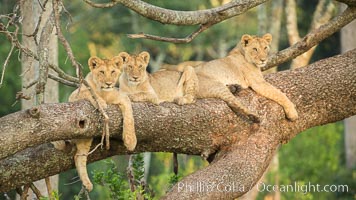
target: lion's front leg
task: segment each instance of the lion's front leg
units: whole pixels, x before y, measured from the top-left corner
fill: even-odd
[[[155,93],[147,92],[138,92],[140,93],[130,94],[129,96],[130,100],[136,102],[145,102],[147,101],[157,105],[159,104],[159,100],[156,94]]]
[[[134,120],[132,107],[131,102],[128,96],[121,94],[117,95],[118,98],[112,103],[118,105],[119,105],[121,111],[123,116],[123,132],[122,136],[124,144],[129,151],[133,151],[135,149],[137,142],[136,134],[135,133]]]
[[[296,109],[295,106],[284,93],[267,82],[265,81],[262,82],[251,84],[251,88],[257,93],[261,95],[278,103],[279,104],[283,107],[287,117],[289,120],[294,121],[298,119],[298,114]]]

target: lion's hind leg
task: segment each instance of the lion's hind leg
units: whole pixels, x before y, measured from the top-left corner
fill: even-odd
[[[77,149],[74,159],[77,171],[80,178],[85,189],[89,191],[90,192],[93,188],[93,186],[88,176],[87,170],[86,165],[87,167],[87,161],[88,153],[89,153],[92,142],[93,139],[76,139],[74,141],[76,145]]]
[[[183,88],[183,96],[175,99],[175,102],[180,105],[195,103],[196,95],[199,89],[198,80],[198,79],[193,67],[191,66],[185,66],[178,84],[177,87],[179,89]]]

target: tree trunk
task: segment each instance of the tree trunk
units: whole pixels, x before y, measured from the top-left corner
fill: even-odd
[[[22,30],[23,34],[22,40],[22,44],[33,52],[37,52],[38,46],[35,41],[35,37],[37,42],[39,43],[42,30],[44,25],[48,19],[50,14],[52,11],[52,4],[50,0],[46,5],[45,10],[43,13],[38,1],[34,0],[32,1],[21,1],[21,10],[23,18],[23,23]],[[27,86],[32,83],[38,78],[39,74],[39,62],[33,58],[22,54],[22,70],[23,74],[22,79],[22,85]],[[54,103],[58,102],[58,82],[48,79],[45,92],[44,99],[46,103]],[[51,63],[58,65],[58,50],[57,37],[54,32],[53,32],[49,39],[48,60]],[[22,110],[28,109],[32,107],[37,104],[35,94],[36,96],[36,89],[35,85],[27,89],[23,89],[24,93],[28,96],[32,96],[30,100],[21,100]],[[36,187],[40,190],[41,194],[45,196],[49,196],[48,195],[46,184],[44,179],[34,182]],[[58,191],[58,175],[50,176],[51,188]],[[39,25],[37,34],[35,36],[26,36],[33,34],[39,21],[40,16],[42,13],[41,25]],[[29,193],[29,198],[33,198],[35,194]]]
[[[256,94],[249,89],[240,92],[239,99],[261,118],[261,124],[250,124],[237,115],[222,101],[211,99],[202,99],[191,105],[180,106],[170,103],[163,103],[159,106],[148,103],[134,103],[133,107],[138,145],[135,152],[155,152],[159,151],[198,155],[204,154],[215,155],[215,159],[209,166],[186,177],[181,181],[167,194],[166,199],[195,199],[199,198],[214,199],[232,199],[240,196],[249,190],[261,177],[279,144],[285,143],[302,131],[312,127],[341,120],[356,114],[356,48],[350,52],[314,63],[307,67],[291,71],[285,71],[265,76],[266,80],[284,92],[296,105],[300,117],[295,123],[287,120],[281,106]],[[0,191],[5,191],[42,178],[74,167],[73,158],[73,152],[67,153],[55,150],[51,145],[42,143],[63,139],[90,137],[101,137],[102,118],[99,112],[93,112],[93,107],[85,100],[80,102],[53,104],[44,104],[31,109],[10,114],[0,118],[0,143],[0,158],[4,158],[0,162]],[[112,147],[109,151],[99,150],[89,156],[90,162],[113,155],[127,153],[122,143],[121,137],[122,127],[122,116],[117,107],[109,104],[108,115],[110,119],[110,130],[112,138]],[[213,192],[179,190],[182,185],[194,185],[198,181],[205,183],[220,183],[226,185],[233,183],[239,187],[235,191],[221,192],[215,187]]]
[[[346,166],[350,169],[354,169],[356,166],[356,115],[351,117],[344,120],[345,130],[345,144],[346,162]],[[341,30],[341,51],[344,52],[348,51],[354,48],[356,48],[356,40],[355,36],[356,26],[356,21],[354,21],[349,24],[343,28]],[[346,9],[346,6],[343,6],[342,9]]]

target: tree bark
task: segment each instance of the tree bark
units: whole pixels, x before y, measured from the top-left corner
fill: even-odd
[[[266,80],[287,94],[290,99],[295,103],[300,117],[296,122],[287,121],[281,106],[258,95],[249,89],[241,92],[238,97],[252,110],[260,115],[262,122],[258,124],[250,124],[234,113],[226,104],[219,100],[203,99],[192,105],[179,106],[171,103],[164,103],[159,106],[148,103],[133,103],[138,142],[135,152],[155,152],[159,151],[180,153],[196,155],[217,153],[215,160],[211,165],[188,176],[176,185],[171,192],[167,194],[166,199],[195,199],[199,197],[210,199],[229,199],[240,196],[257,182],[268,165],[273,154],[279,144],[288,141],[300,132],[314,126],[335,122],[356,114],[356,49],[347,53],[320,61],[304,68],[267,75]],[[74,167],[73,158],[73,150],[69,153],[57,151],[49,144],[42,144],[50,141],[83,137],[101,137],[101,115],[97,112],[93,112],[93,107],[85,101],[70,103],[44,104],[31,109],[10,114],[0,118],[0,140],[1,144],[0,151],[3,158],[0,162],[0,191],[5,191],[22,185],[66,170]],[[122,144],[121,138],[122,126],[122,116],[118,109],[111,105],[107,111],[110,118],[110,131],[112,135],[112,147],[110,151],[100,150],[89,156],[90,161],[102,159],[112,155],[128,153]],[[197,183],[198,180],[207,183],[237,184],[241,187],[245,187],[244,191],[224,192],[190,192],[186,190],[179,191],[178,186]],[[27,147],[32,147],[20,152]]]
[[[355,169],[356,165],[356,115],[351,117],[344,120],[345,130],[344,132],[345,136],[345,146],[346,162],[346,166],[350,169]],[[356,21],[354,21],[349,24],[341,29],[341,51],[344,52],[348,51],[354,48],[356,48],[356,39],[354,35],[354,34],[356,30]],[[342,9],[346,9],[346,5]]]

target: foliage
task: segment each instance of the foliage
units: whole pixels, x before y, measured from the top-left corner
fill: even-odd
[[[125,174],[123,174],[117,171],[117,168],[115,162],[111,159],[109,159],[105,161],[105,162],[108,168],[106,171],[98,171],[96,170],[92,173],[94,174],[93,179],[94,177],[93,181],[97,184],[104,186],[110,190],[110,198],[113,199],[128,199],[132,197],[133,195],[130,190],[127,183]]]
[[[56,191],[52,191],[51,195],[48,197],[41,197],[40,200],[59,200],[61,195],[57,192],[59,191],[54,190]]]
[[[287,144],[282,146],[279,151],[279,170],[278,174],[279,178],[279,183],[275,182],[276,174],[268,174],[267,179],[265,184],[274,185],[292,185],[296,184],[302,187],[302,185],[314,185],[318,184],[323,187],[326,185],[348,185],[349,192],[335,192],[315,191],[308,192],[305,194],[301,190],[298,192],[281,192],[282,199],[298,199],[302,200],[317,199],[352,199],[356,193],[352,188],[356,188],[354,175],[355,171],[345,169],[344,163],[343,136],[343,123],[335,123],[313,128],[305,131],[292,140]],[[260,199],[263,199],[268,193],[265,191],[260,194]]]

